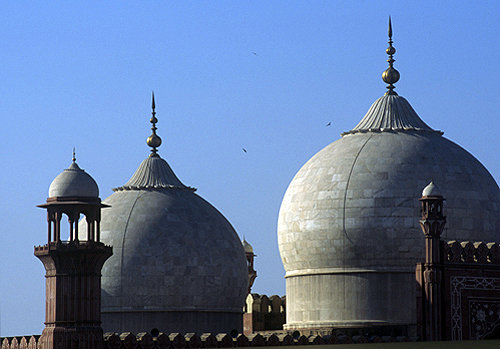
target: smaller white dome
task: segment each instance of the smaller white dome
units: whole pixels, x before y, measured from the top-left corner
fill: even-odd
[[[99,192],[97,184],[92,177],[79,167],[75,161],[73,161],[70,166],[57,176],[52,182],[49,188],[49,197],[99,197]]]
[[[422,197],[431,196],[442,196],[440,192],[440,190],[432,181],[423,189],[422,196]]]
[[[242,242],[242,243],[245,253],[252,253],[252,254],[254,253],[253,248],[245,239]]]

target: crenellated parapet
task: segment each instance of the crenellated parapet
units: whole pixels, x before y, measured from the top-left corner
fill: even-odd
[[[1,349],[37,349],[38,341],[41,335],[35,335],[31,336],[24,336],[8,337],[0,338]]]
[[[500,244],[496,242],[453,241],[439,241],[439,259],[434,270],[429,273],[424,262],[417,264],[416,276],[419,292],[417,298],[419,333],[425,341],[433,335],[440,335],[442,339],[453,340],[496,338],[500,329]],[[439,284],[440,289],[435,299],[430,299],[425,290],[428,284]],[[428,309],[436,302],[441,303],[440,313],[433,313]],[[432,325],[430,321],[439,316],[441,328]]]
[[[244,333],[248,335],[256,331],[283,330],[283,325],[286,321],[286,296],[281,297],[276,295],[270,297],[254,293],[248,295],[245,304],[243,317],[244,329]]]
[[[173,349],[196,348],[219,348],[242,347],[283,346],[308,345],[335,344],[407,342],[413,340],[405,336],[394,337],[390,336],[371,336],[338,334],[326,335],[306,335],[297,331],[293,334],[281,333],[262,334],[258,333],[249,335],[221,333],[205,333],[201,334],[191,333],[184,334],[178,333],[160,333],[154,337],[148,333],[135,334],[131,332],[117,333],[104,333],[104,345],[106,349]],[[1,349],[36,349],[40,336],[35,336],[10,337],[0,338]]]
[[[463,264],[500,265],[500,261],[499,254],[500,244],[495,242],[488,242],[490,243],[481,242],[459,241],[453,240],[451,241],[442,241],[441,246],[443,262],[445,264]]]
[[[416,300],[417,308],[417,333],[423,340],[430,341],[499,338],[500,334],[500,273],[499,242],[444,241],[440,239],[446,223],[443,206],[445,199],[437,186],[432,181],[423,191],[420,199],[422,216],[419,222],[425,237],[425,259],[416,265],[417,296]]]
[[[269,297],[266,295],[261,295],[256,293],[252,293],[247,296],[244,312],[247,313],[282,313],[286,312],[286,296],[281,297],[277,295],[273,295]]]

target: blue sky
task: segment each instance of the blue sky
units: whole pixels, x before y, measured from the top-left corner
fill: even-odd
[[[375,99],[386,91],[380,75],[386,67],[387,19],[392,14],[396,65],[402,76],[395,90],[408,99],[421,118],[433,128],[445,130],[445,136],[468,150],[486,166],[498,183],[500,174],[500,1],[438,1],[140,1],[2,2],[0,28],[0,116],[1,206],[0,336],[41,334],[44,318],[44,268],[33,255],[33,245],[45,243],[46,221],[44,212],[34,206],[45,201],[51,180],[70,164],[73,145],[77,148],[78,163],[97,180],[103,200],[112,193],[111,188],[124,184],[149,152],[144,140],[149,134],[150,93],[155,90],[159,133],[164,141],[159,151],[186,185],[198,187],[198,193],[220,210],[255,249],[258,275],[253,291],[268,294],[284,294],[284,273],[277,246],[276,225],[281,198],[295,173],[314,154],[357,124]]]

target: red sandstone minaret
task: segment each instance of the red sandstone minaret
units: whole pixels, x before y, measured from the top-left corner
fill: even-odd
[[[103,335],[100,318],[101,292],[101,269],[104,263],[112,254],[112,247],[100,243],[100,208],[108,206],[101,203],[96,182],[86,172],[79,168],[73,155],[73,161],[69,168],[56,177],[50,187],[47,202],[37,207],[47,208],[48,234],[48,241],[46,245],[35,247],[34,253],[42,262],[46,270],[46,310],[45,327],[39,340],[38,348],[45,349],[91,348],[96,349],[104,348]],[[85,217],[87,224],[86,240],[78,240],[78,221],[81,215]],[[69,224],[69,241],[63,241],[61,235],[61,221],[63,214],[67,216]]]
[[[424,303],[424,335],[426,340],[437,341],[442,340],[442,330],[441,291],[441,286],[442,278],[440,266],[441,260],[440,236],[445,226],[446,218],[443,213],[443,205],[444,199],[437,187],[431,182],[423,191],[420,199],[422,207],[422,217],[420,221],[420,225],[425,236],[425,259],[423,277],[424,275],[424,292],[426,299]]]
[[[257,273],[254,268],[254,257],[256,256],[254,253],[253,248],[244,238],[242,243],[244,248],[247,261],[248,273],[249,278],[248,283],[248,294],[252,293],[251,292],[251,288],[257,276]]]

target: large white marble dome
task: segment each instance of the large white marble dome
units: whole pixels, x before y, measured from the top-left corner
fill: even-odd
[[[101,242],[113,246],[113,255],[105,264],[102,271],[102,326],[105,332],[148,332],[155,328],[165,333],[178,332],[184,333],[191,332],[228,332],[234,329],[242,330],[242,310],[247,292],[248,274],[245,254],[241,243],[233,227],[217,209],[195,193],[195,189],[185,186],[176,176],[166,161],[157,154],[156,149],[162,140],[153,143],[150,139],[159,139],[154,132],[148,141],[153,148],[152,154],[144,160],[129,181],[123,186],[113,189],[115,193],[103,201],[112,207],[102,210],[101,229]]]
[[[431,181],[437,184],[446,200],[445,207],[447,223],[443,238],[449,240],[498,241],[500,237],[500,193],[498,185],[484,166],[468,152],[425,124],[405,99],[393,92],[393,86],[388,93],[376,101],[358,125],[312,157],[296,174],[285,193],[280,210],[278,224],[278,243],[286,274],[287,314],[285,329],[340,326],[401,325],[411,329],[416,323],[415,263],[424,259],[424,237],[419,227],[420,205],[418,200],[424,187]]]

